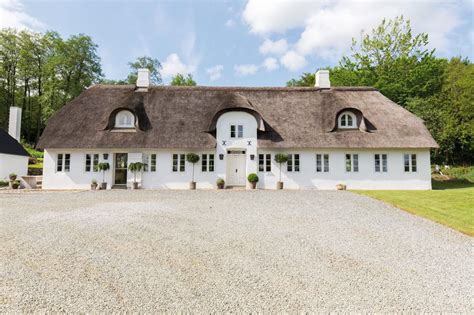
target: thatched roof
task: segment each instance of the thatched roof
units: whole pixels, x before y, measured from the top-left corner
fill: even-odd
[[[259,147],[276,148],[429,148],[438,146],[424,125],[422,120],[388,99],[375,89],[362,87],[334,88],[323,90],[316,88],[294,88],[196,87],[178,87],[158,86],[149,88],[147,92],[136,92],[134,85],[119,86],[97,85],[86,90],[78,97],[66,105],[49,120],[37,147],[44,148],[211,148],[216,147],[215,132],[215,121],[221,113],[231,110],[240,110],[249,112],[259,120],[258,143]],[[121,109],[128,109],[134,112],[138,118],[138,127],[136,132],[112,132],[114,113]],[[348,108],[357,115],[360,127],[356,130],[337,130],[337,114]]]
[[[0,128],[0,154],[18,155],[21,156],[30,156],[27,152],[19,142],[8,134],[7,132]]]

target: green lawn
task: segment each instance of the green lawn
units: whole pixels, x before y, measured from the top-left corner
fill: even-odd
[[[360,194],[375,198],[412,213],[445,225],[468,235],[474,236],[474,183],[467,180],[452,180],[450,181],[433,181],[433,190],[427,191],[354,191]]]

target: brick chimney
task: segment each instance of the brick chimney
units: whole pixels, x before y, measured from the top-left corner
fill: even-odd
[[[14,106],[10,106],[9,123],[9,128],[8,132],[10,136],[14,138],[19,142],[20,142],[21,122],[22,109],[18,107]]]
[[[329,70],[318,70],[315,75],[315,87],[323,89],[330,89],[331,86],[329,76]]]

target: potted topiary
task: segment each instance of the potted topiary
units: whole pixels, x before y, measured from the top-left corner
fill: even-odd
[[[20,181],[18,180],[13,180],[12,179],[11,184],[12,189],[18,189],[20,186]]]
[[[192,170],[192,180],[190,183],[190,188],[191,190],[195,190],[196,188],[196,183],[194,180],[194,170],[195,162],[196,164],[199,160],[199,156],[197,154],[193,153],[188,153],[186,156],[186,160],[193,165]]]
[[[94,178],[91,182],[91,190],[96,190],[98,185],[96,178],[95,180]]]
[[[141,162],[133,162],[135,163],[130,163],[128,168],[134,175],[134,181],[132,184],[132,188],[135,189],[133,190],[138,189],[138,183],[136,179],[136,177],[137,173],[142,171],[144,168],[145,164]]]
[[[110,169],[110,166],[108,162],[101,162],[103,163],[99,163],[96,168],[97,170],[102,172],[103,178],[101,185],[100,184],[100,189],[102,190],[106,190],[107,188],[107,184],[105,181],[105,172]]]
[[[15,173],[10,173],[9,176],[10,181],[12,181],[16,180],[17,176]]]
[[[277,183],[277,189],[279,189],[279,190],[283,189],[283,183],[281,180],[281,176],[282,164],[286,163],[288,160],[288,156],[284,154],[276,154],[274,159],[275,161],[275,162],[279,163],[279,180]]]
[[[218,190],[219,189],[224,189],[225,185],[225,181],[221,178],[218,178],[216,182]]]
[[[255,189],[256,187],[257,182],[259,181],[258,175],[255,173],[250,173],[247,178],[251,186],[251,189]]]

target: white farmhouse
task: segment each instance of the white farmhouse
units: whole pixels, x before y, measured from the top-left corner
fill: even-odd
[[[10,107],[9,126],[9,131],[8,133],[1,129],[0,130],[0,180],[7,180],[10,173],[15,173],[20,178],[27,175],[29,154],[25,150],[19,142],[20,138],[21,122],[21,108],[17,107]]]
[[[224,179],[227,186],[247,186],[247,174],[257,173],[260,179],[257,188],[274,189],[279,178],[280,169],[274,158],[277,153],[288,154],[289,162],[282,165],[282,180],[287,189],[335,189],[337,184],[345,184],[350,189],[431,189],[430,164],[430,148],[438,147],[421,120],[371,87],[330,87],[329,71],[321,70],[316,73],[316,86],[311,88],[284,87],[280,88],[224,87],[189,87],[149,86],[149,73],[140,70],[136,86],[97,85],[91,87],[64,107],[49,120],[38,146],[45,149],[43,187],[54,189],[88,188],[93,179],[101,181],[102,177],[94,168],[99,162],[107,161],[112,168],[104,174],[109,188],[130,187],[134,176],[126,169],[129,163],[138,161],[147,163],[147,169],[138,177],[142,188],[186,189],[191,179],[192,165],[184,160],[187,153],[193,152],[201,156],[194,175],[198,188],[214,188],[218,178]]]

